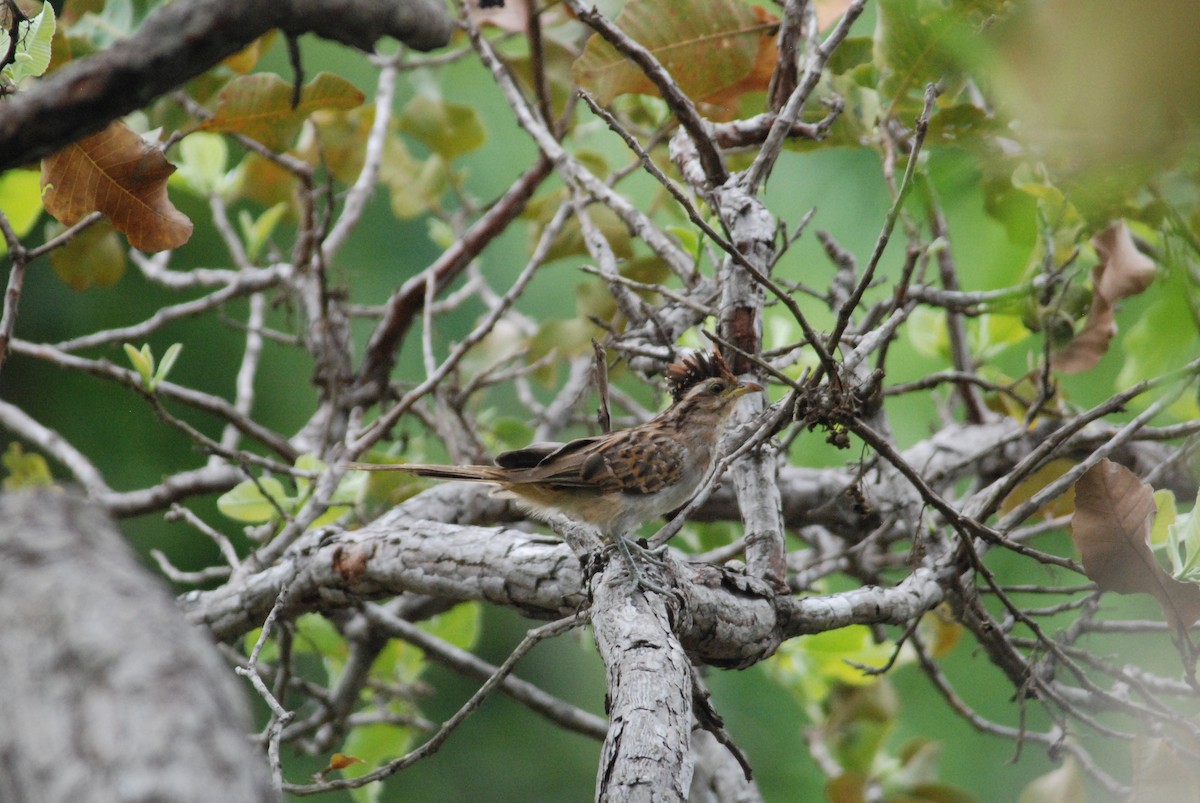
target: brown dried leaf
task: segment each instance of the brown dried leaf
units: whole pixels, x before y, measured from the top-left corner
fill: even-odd
[[[743,95],[756,91],[766,91],[776,68],[779,57],[777,38],[772,28],[778,21],[762,8],[755,5],[752,9],[756,16],[767,26],[762,32],[754,65],[748,73],[735,83],[700,98],[705,115],[711,119],[720,121],[731,120],[737,116],[739,103]]]
[[[1117,331],[1113,309],[1120,300],[1144,292],[1153,281],[1156,271],[1153,261],[1137,250],[1127,226],[1123,220],[1111,224],[1093,238],[1092,243],[1102,261],[1092,269],[1093,297],[1086,324],[1080,332],[1053,357],[1052,364],[1056,370],[1066,373],[1079,373],[1094,367],[1105,353]]]
[[[1152,489],[1125,467],[1105,459],[1090,469],[1075,485],[1075,511],[1071,527],[1071,537],[1080,553],[1088,575],[1102,590],[1120,593],[1149,593],[1159,601],[1168,623],[1178,631],[1190,627],[1200,616],[1200,587],[1175,580],[1160,567],[1149,546],[1150,532],[1156,510]]]
[[[1152,283],[1156,274],[1155,264],[1150,258],[1138,251],[1125,222],[1121,220],[1110,225],[1093,237],[1092,244],[1101,259],[1102,273],[1096,286],[1096,291],[1113,304],[1122,299],[1144,292]]]
[[[735,84],[752,71],[759,52],[761,35],[774,24],[763,23],[752,8],[739,0],[629,0],[614,23],[631,37],[649,50],[678,83],[683,92],[693,98],[702,98]],[[638,67],[597,34],[590,37],[583,54],[575,63],[573,72],[580,86],[592,92],[602,105],[623,94],[658,94],[658,88]]]
[[[1195,771],[1193,762],[1182,757],[1179,751],[1182,747],[1186,754],[1194,751],[1196,745],[1185,739],[1182,745],[1175,740],[1150,736],[1140,732],[1133,743],[1132,752],[1134,775],[1130,800],[1136,803],[1148,803],[1152,801],[1192,801],[1200,799],[1200,780]]]
[[[118,121],[111,124],[105,130],[85,138],[44,159],[42,166],[43,200],[47,211],[65,225],[72,225],[91,212],[98,211],[108,217],[115,228],[123,233],[134,248],[150,252],[175,248],[188,241],[193,229],[191,221],[172,205],[167,195],[167,178],[177,169],[167,161],[159,149],[146,143],[139,135]]]
[[[816,0],[815,6],[819,31],[825,31],[842,17],[851,4],[851,0]]]

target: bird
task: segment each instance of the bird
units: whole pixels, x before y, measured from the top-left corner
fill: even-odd
[[[347,468],[374,471],[400,471],[433,479],[488,483],[498,486],[493,496],[512,499],[535,519],[556,513],[593,526],[622,552],[636,585],[662,592],[661,588],[643,579],[632,557],[625,535],[642,524],[665,515],[689,502],[709,474],[718,455],[719,442],[737,402],[744,394],[763,391],[763,387],[754,381],[742,381],[731,372],[718,347],[711,352],[690,352],[666,369],[667,386],[672,400],[667,409],[648,421],[630,428],[560,443],[534,443],[524,448],[499,454],[492,465],[383,464],[349,463]]]

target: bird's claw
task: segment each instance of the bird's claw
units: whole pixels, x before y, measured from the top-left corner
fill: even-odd
[[[653,581],[644,576],[637,566],[633,554],[633,550],[637,551],[644,559],[660,568],[665,569],[667,565],[666,556],[666,545],[652,549],[618,536],[613,540],[625,561],[632,577],[635,588],[639,588],[660,594],[667,595],[673,593],[660,584]]]

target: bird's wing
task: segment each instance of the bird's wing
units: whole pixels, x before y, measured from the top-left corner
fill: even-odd
[[[505,468],[514,469],[531,468],[538,465],[549,456],[571,444],[564,444],[560,442],[540,442],[531,444],[521,449],[504,452],[496,456],[495,461],[496,465]]]
[[[499,482],[503,480],[503,470],[490,466],[456,466],[421,464],[390,464],[348,463],[347,467],[355,470],[378,471],[399,471],[421,476],[439,479],[484,482]]]
[[[581,468],[581,478],[589,484],[598,486],[605,490],[640,495],[656,493],[680,481],[684,466],[686,447],[668,433],[641,430],[630,432],[628,436],[603,443],[589,453]]]

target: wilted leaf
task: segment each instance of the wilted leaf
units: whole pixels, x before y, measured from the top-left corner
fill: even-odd
[[[123,275],[127,266],[126,253],[111,225],[104,220],[79,233],[63,246],[50,252],[49,257],[54,272],[64,284],[73,290],[81,292],[94,286],[105,287],[115,284]]]
[[[776,68],[779,57],[778,45],[773,31],[775,20],[769,16],[763,7],[755,6],[751,8],[765,27],[760,32],[758,45],[754,62],[750,70],[738,80],[713,92],[707,93],[698,98],[707,116],[715,120],[730,120],[737,116],[739,103],[743,95],[754,92],[767,90]]]
[[[1019,803],[1086,803],[1087,799],[1083,777],[1074,759],[1069,756],[1060,767],[1034,779],[1023,789],[1019,798]]]
[[[1093,295],[1087,321],[1082,331],[1052,358],[1052,364],[1055,369],[1067,373],[1076,373],[1088,370],[1097,364],[1106,351],[1117,330],[1114,315],[1114,307],[1120,300],[1143,292],[1153,282],[1156,272],[1154,262],[1138,251],[1123,220],[1110,225],[1092,239],[1092,243],[1100,258],[1100,263],[1092,269]]]
[[[1141,293],[1149,287],[1155,278],[1156,270],[1154,262],[1138,250],[1125,222],[1121,220],[1109,225],[1091,240],[1105,268],[1097,283],[1097,291],[1112,302]]]
[[[1194,762],[1181,756],[1168,739],[1152,737],[1139,734],[1133,745],[1133,790],[1129,799],[1135,803],[1161,803],[1165,801],[1192,801],[1200,799],[1200,781],[1194,769]],[[1188,754],[1194,753],[1194,745],[1188,745]]]
[[[772,23],[763,23],[751,6],[737,0],[629,0],[615,20],[616,26],[649,50],[678,83],[683,92],[693,98],[702,98],[734,85],[752,71],[760,51],[761,38],[772,28]],[[657,88],[639,68],[598,35],[593,35],[574,67],[575,79],[604,105],[621,94],[657,94]]]
[[[72,225],[91,212],[98,211],[107,216],[117,230],[122,232],[135,249],[152,252],[178,247],[189,240],[193,227],[192,222],[172,205],[167,195],[167,179],[175,170],[159,149],[148,144],[136,133],[119,121],[111,124],[105,130],[72,144],[43,160],[42,169],[43,200],[47,211],[62,223]]]
[[[268,73],[254,74],[233,79],[219,92],[213,116],[199,125],[198,130],[221,131],[246,135],[274,151],[281,152],[291,147],[302,124],[309,114],[320,109],[347,109],[359,106],[366,97],[352,83],[331,73],[321,72],[301,89],[299,105],[292,107],[293,85],[276,75]]]
[[[1120,593],[1149,593],[1161,603],[1166,620],[1177,630],[1189,627],[1200,617],[1200,587],[1175,580],[1160,567],[1149,546],[1150,531],[1156,508],[1151,488],[1125,467],[1105,459],[1094,466],[1075,484],[1075,511],[1071,527],[1071,536],[1082,557],[1086,573],[1102,590]]]
[[[922,616],[918,626],[918,631],[931,655],[937,659],[950,653],[960,640],[964,631],[964,626],[954,620],[951,610],[945,602]]]
[[[851,4],[851,0],[815,0],[815,7],[819,31],[823,31],[832,26],[844,13]]]
[[[876,765],[886,739],[893,730],[899,710],[899,698],[889,682],[885,680],[864,686],[835,685],[825,704],[828,719],[820,726],[826,743],[841,766],[850,771],[870,773]]]

